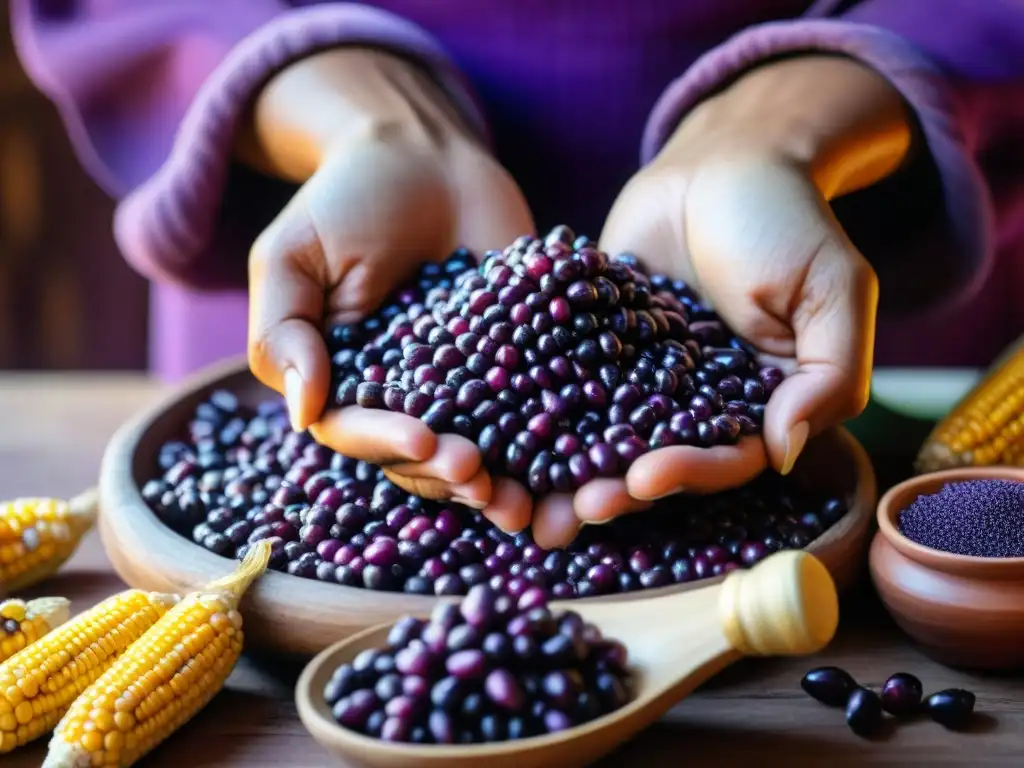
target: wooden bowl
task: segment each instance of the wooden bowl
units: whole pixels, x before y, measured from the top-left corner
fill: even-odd
[[[936,493],[947,483],[984,479],[1003,479],[1024,481],[1024,469],[990,467],[957,469],[920,475],[895,486],[882,497],[877,510],[878,529],[871,546],[869,560],[872,578],[883,603],[900,627],[921,645],[928,655],[949,666],[993,670],[1006,670],[1024,667],[1024,558],[997,558],[964,556],[940,551],[915,543],[898,532],[899,513],[920,496]]]
[[[254,403],[272,394],[253,378],[243,360],[216,366],[188,382],[171,395],[131,420],[116,433],[105,451],[100,478],[101,513],[99,527],[106,551],[117,573],[132,587],[171,592],[187,592],[225,574],[231,562],[206,550],[164,526],[141,498],[141,486],[153,476],[159,445],[178,436],[196,408],[214,389],[234,391],[244,402]],[[243,604],[249,646],[287,653],[314,654],[349,635],[408,614],[427,614],[439,598],[398,593],[374,592],[269,572],[250,589]],[[825,564],[839,587],[848,586],[859,574],[869,538],[877,492],[873,469],[862,447],[843,429],[821,436],[807,447],[795,471],[811,485],[845,497],[850,509],[843,519],[806,548]],[[626,600],[701,587],[719,582],[725,577],[630,594],[585,598],[590,601]]]

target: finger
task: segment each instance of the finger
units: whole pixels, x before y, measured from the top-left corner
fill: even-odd
[[[578,519],[588,524],[602,524],[622,515],[644,510],[651,506],[650,502],[633,498],[629,494],[626,483],[623,479],[606,478],[594,480],[586,484],[577,491],[573,500],[574,511]]]
[[[289,205],[254,244],[249,261],[250,306],[248,336],[248,361],[253,374],[263,383],[285,396],[293,429],[301,431],[320,416],[326,404],[330,377],[328,353],[320,328],[325,278],[321,271],[323,254],[315,231],[306,224],[295,206]]]
[[[546,496],[535,506],[531,528],[534,542],[544,550],[563,548],[572,542],[576,537],[582,524],[576,516],[573,506],[573,495],[560,493]]]
[[[480,510],[484,509],[492,497],[492,483],[490,475],[486,469],[480,468],[468,482],[453,485],[452,501]]]
[[[423,498],[439,501],[448,501],[454,492],[451,484],[437,479],[429,478],[410,477],[398,474],[386,467],[382,467],[382,472],[388,480],[409,494]]]
[[[389,142],[369,141],[348,145],[345,151],[331,155],[306,184],[311,193],[306,196],[308,216],[323,237],[323,248],[334,268],[332,289],[326,299],[326,315],[334,322],[351,322],[374,310],[394,288],[411,276],[422,261],[439,260],[455,249],[457,219],[450,182],[436,153],[427,152],[401,141]]]
[[[681,217],[673,213],[683,210],[682,188],[673,174],[664,175],[652,166],[648,166],[629,181],[616,200],[606,220],[600,236],[600,247],[610,254],[630,253],[641,259],[651,271],[670,274],[674,278],[684,280],[693,289],[699,291],[699,282],[690,262]]]
[[[858,415],[866,406],[869,398],[878,292],[877,279],[872,269],[840,232],[835,231],[810,265],[799,303],[792,317],[797,368],[772,394],[765,412],[764,437],[772,467],[786,475],[790,471],[809,438],[826,428]]]
[[[465,437],[452,434],[437,435],[436,451],[424,462],[401,462],[390,465],[389,469],[398,474],[410,477],[437,479],[454,484],[467,482],[476,474],[481,465],[481,457],[476,445]]]
[[[425,462],[436,452],[438,437],[420,420],[407,415],[389,411],[364,409],[356,405],[327,412],[323,418],[309,426],[310,432],[318,442],[343,455],[376,464],[390,464],[396,462]]]
[[[483,510],[483,514],[490,522],[503,531],[510,534],[518,533],[530,525],[533,505],[533,500],[526,488],[519,483],[508,478],[501,478],[493,480],[491,500]]]
[[[383,474],[392,482],[413,495],[443,501],[450,501],[481,510],[488,504],[491,498],[491,479],[486,470],[480,469],[469,481],[459,484],[454,484],[432,478],[410,477],[399,474],[389,467],[382,467]]]
[[[451,165],[455,183],[459,216],[460,243],[477,253],[503,248],[520,236],[535,234],[535,225],[524,197],[513,179],[502,166],[470,145],[457,145],[451,151]]]
[[[633,463],[627,472],[625,480],[629,496],[639,500],[652,500],[682,492],[704,494],[739,486],[753,479],[767,468],[767,460],[763,440],[747,436],[734,445],[705,448],[690,446],[674,446],[658,449],[642,456]]]

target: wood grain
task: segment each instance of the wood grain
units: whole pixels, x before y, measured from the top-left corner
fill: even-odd
[[[658,768],[738,766],[828,767],[867,766],[1018,766],[1024,763],[1024,707],[1018,679],[970,675],[937,665],[912,646],[889,619],[866,584],[843,601],[838,638],[815,658],[739,662],[686,700],[663,721],[599,764],[599,768]],[[157,396],[158,388],[140,378],[108,376],[4,376],[0,378],[0,497],[32,493],[72,494],[94,481],[104,444],[124,419]],[[278,659],[243,659],[224,692],[190,724],[140,764],[141,768],[327,768],[336,765],[300,726],[291,692],[301,666]],[[798,688],[801,675],[816,663],[842,665],[864,683],[878,687],[888,675],[901,670],[917,674],[929,690],[962,686],[977,692],[980,716],[971,733],[954,735],[925,720],[904,725],[871,742],[852,736],[839,713],[809,700]],[[31,595],[62,594],[72,599],[78,611],[121,588],[94,534],[59,576]],[[36,768],[42,763],[43,743],[3,757],[3,768]]]

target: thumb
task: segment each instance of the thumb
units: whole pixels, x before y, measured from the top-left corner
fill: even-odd
[[[829,223],[827,234],[809,265],[790,318],[795,344],[796,369],[771,396],[765,412],[764,437],[772,467],[787,475],[802,451],[808,438],[862,412],[869,399],[878,293],[877,279],[873,270],[834,221]]]
[[[264,384],[284,395],[293,429],[300,431],[319,418],[326,404],[330,377],[328,352],[321,328],[326,278],[322,246],[313,226],[297,206],[289,205],[255,242],[249,258],[249,285],[250,299],[248,341],[248,361],[253,374]]]

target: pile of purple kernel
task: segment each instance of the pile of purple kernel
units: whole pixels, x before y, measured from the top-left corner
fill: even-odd
[[[948,483],[937,493],[919,497],[900,513],[898,524],[901,533],[914,542],[935,549],[961,555],[987,557],[1024,557],[1024,483],[1010,480],[990,479]]]
[[[830,666],[812,669],[801,679],[801,686],[808,695],[829,707],[844,708],[848,726],[857,735],[868,738],[878,733],[884,722],[884,712],[898,719],[907,720],[925,712],[932,720],[951,730],[966,728],[973,716],[976,699],[974,694],[963,689],[944,689],[923,699],[923,685],[915,675],[901,672],[891,675],[883,684],[880,695],[866,686],[862,686],[846,671],[838,667]]]
[[[253,542],[265,539],[272,541],[271,567],[294,575],[363,588],[429,595],[462,595],[475,585],[487,583],[516,597],[534,585],[559,599],[635,591],[706,578],[753,565],[777,550],[803,548],[844,515],[844,503],[800,489],[794,479],[768,472],[744,488],[706,497],[676,496],[659,502],[654,509],[600,526],[587,526],[566,550],[543,551],[526,531],[512,536],[497,529],[475,509],[411,496],[386,480],[378,467],[341,456],[316,443],[309,434],[291,431],[282,400],[274,399],[249,408],[229,392],[217,391],[198,406],[183,438],[163,444],[158,453],[158,476],[143,485],[143,498],[166,525],[218,555],[242,559]]]
[[[603,638],[599,629],[572,612],[551,613],[543,590],[533,586],[516,599],[477,584],[460,604],[439,603],[428,622],[409,617],[396,622],[388,636],[386,648],[364,650],[350,663],[336,668],[322,695],[339,725],[385,741],[421,744],[464,744],[502,742],[562,731],[614,711],[628,702],[630,694],[626,650],[620,643]]]
[[[710,446],[733,443],[760,430],[766,401],[783,378],[779,368],[759,365],[753,347],[731,333],[716,314],[701,304],[686,283],[647,273],[632,255],[610,258],[585,237],[577,238],[567,227],[558,227],[543,239],[522,237],[503,251],[487,252],[477,269],[468,251],[458,251],[443,264],[429,264],[378,313],[359,323],[334,327],[329,332],[336,405],[395,410],[419,418],[437,433],[457,433],[475,441],[490,472],[519,479],[535,494],[574,490],[595,477],[619,476],[646,451],[672,445]]]

